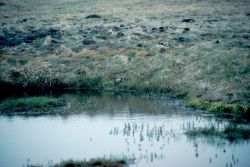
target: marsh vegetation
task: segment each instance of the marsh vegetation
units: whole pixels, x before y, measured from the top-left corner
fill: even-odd
[[[31,111],[37,111],[39,112],[49,110],[53,108],[54,110],[56,107],[60,107],[64,105],[64,103],[62,99],[55,98],[51,97],[41,96],[39,97],[31,97],[12,99],[8,99],[0,103],[0,113],[4,114],[6,113],[25,112],[27,113]]]
[[[189,130],[185,133],[188,137],[192,138],[203,137],[216,137],[229,140],[232,142],[240,141],[245,140],[249,140],[250,138],[250,130],[249,128],[239,127],[235,125],[226,125],[223,130],[216,129],[214,126],[208,127]]]
[[[117,159],[104,159],[101,158],[97,159],[92,159],[88,161],[85,160],[81,161],[68,160],[64,160],[61,162],[57,164],[48,164],[48,167],[98,167],[128,167],[126,161]],[[43,165],[42,165],[36,164],[38,165],[32,164],[27,164],[27,165],[23,167],[43,167]]]

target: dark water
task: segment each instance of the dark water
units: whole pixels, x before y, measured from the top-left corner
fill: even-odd
[[[0,167],[12,167],[25,165],[26,163],[48,165],[52,163],[59,163],[62,159],[87,160],[93,158],[104,157],[108,158],[113,157],[124,157],[133,162],[132,166],[147,167],[145,166],[162,167],[168,166],[175,167],[185,166],[200,167],[212,166],[217,167],[229,166],[250,167],[250,145],[248,141],[231,142],[223,139],[206,138],[190,139],[183,133],[188,129],[193,128],[215,126],[220,128],[229,122],[225,120],[219,120],[199,112],[184,108],[182,104],[179,100],[168,98],[156,98],[140,97],[129,95],[115,95],[111,94],[93,95],[71,94],[65,94],[61,96],[67,101],[67,105],[62,109],[68,111],[61,115],[23,116],[0,116]]]

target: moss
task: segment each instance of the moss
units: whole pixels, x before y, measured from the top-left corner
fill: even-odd
[[[186,104],[191,107],[200,109],[205,110],[207,110],[211,112],[224,112],[238,114],[249,114],[247,113],[249,110],[249,106],[245,104],[229,104],[222,102],[208,101],[200,99],[201,98],[193,97],[194,98],[187,97],[186,100]]]
[[[187,102],[188,106],[201,109],[207,109],[209,106],[209,102],[200,100],[201,99],[195,98],[190,98],[186,100],[188,101]]]
[[[63,100],[61,99],[50,97],[43,96],[39,96],[40,97],[17,98],[19,99],[6,100],[4,101],[0,104],[0,111],[5,112],[19,112],[31,110],[34,111],[41,111],[39,110],[47,111],[45,110],[49,108],[63,106],[64,104]]]

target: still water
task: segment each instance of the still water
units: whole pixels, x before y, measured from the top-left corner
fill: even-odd
[[[120,157],[125,158],[131,162],[130,166],[147,167],[163,167],[167,166],[176,167],[207,167],[229,167],[233,166],[244,167],[250,167],[250,145],[248,141],[231,142],[224,139],[204,138],[191,139],[184,134],[189,128],[194,128],[214,126],[219,128],[228,123],[226,120],[220,120],[200,112],[185,108],[181,101],[165,97],[155,98],[126,95],[103,94],[95,95],[69,94],[61,95],[67,102],[66,106],[61,109],[66,111],[62,114],[58,115],[20,116],[0,116],[0,167],[13,167],[31,164],[40,164],[47,165],[51,163],[57,163],[63,160],[71,159],[78,160],[87,160],[93,158],[100,158]]]

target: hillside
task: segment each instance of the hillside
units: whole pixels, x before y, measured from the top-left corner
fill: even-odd
[[[2,88],[10,89],[14,87],[24,89],[52,89],[67,88],[119,90],[160,93],[171,92],[178,96],[184,96],[190,106],[215,111],[249,112],[250,94],[250,8],[248,0],[228,0],[214,1],[182,0],[104,0],[45,0],[41,1],[27,0],[0,0],[0,82]]]

